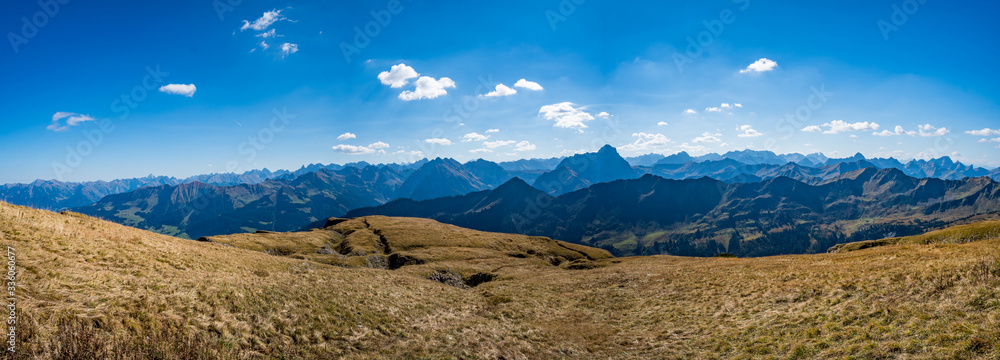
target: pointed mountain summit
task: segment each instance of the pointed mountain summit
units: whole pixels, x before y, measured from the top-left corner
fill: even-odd
[[[466,166],[453,159],[447,158],[438,158],[428,162],[419,168],[402,183],[396,193],[396,198],[408,198],[416,200],[422,200],[448,196],[454,196],[489,189],[502,182],[505,171],[497,166],[489,166],[486,161],[470,163]]]
[[[533,186],[555,196],[588,187],[593,184],[626,179],[635,179],[640,176],[640,172],[634,170],[626,160],[620,156],[616,149],[608,144],[595,153],[588,153],[575,155],[565,159],[553,170],[538,177]]]
[[[859,152],[854,155],[854,156],[846,158],[838,159],[828,159],[825,163],[827,166],[831,165],[835,165],[840,163],[864,161],[867,160],[865,156]]]
[[[539,192],[539,190],[533,187],[523,180],[518,177],[515,177],[495,188],[493,192],[494,194],[498,194],[503,196],[517,194],[534,194]]]

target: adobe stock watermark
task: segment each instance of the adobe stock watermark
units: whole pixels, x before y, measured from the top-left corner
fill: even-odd
[[[359,54],[370,45],[374,38],[378,37],[382,32],[386,28],[390,25],[395,16],[400,14],[404,9],[400,0],[389,0],[383,10],[370,10],[371,19],[362,26],[356,26],[353,28],[354,32],[354,36],[351,43],[345,42],[340,42],[340,48],[344,56],[345,60],[348,64],[354,61],[352,57]]]
[[[8,329],[7,336],[8,352],[13,353],[16,351],[16,327],[17,311],[16,298],[17,280],[16,259],[15,248],[8,246],[7,262],[8,268],[6,285],[8,316],[6,322]]]
[[[820,110],[834,95],[834,93],[826,90],[824,83],[817,86],[810,86],[810,95],[807,96],[803,104],[798,107],[792,112],[786,114],[784,118],[778,120],[775,124],[775,133],[782,135],[781,139],[787,140],[791,138],[800,131],[803,126],[811,121],[814,112]],[[779,152],[778,138],[774,137],[770,137],[764,141],[764,148],[775,153]]]
[[[733,24],[736,20],[736,11],[728,8],[720,11],[719,16],[711,20],[704,20],[702,23],[705,29],[697,34],[686,38],[687,44],[684,54],[676,50],[672,56],[675,65],[679,72],[683,72],[685,65],[693,63],[695,58],[700,58],[704,53],[706,49],[714,45],[719,37],[723,35],[727,26]],[[740,12],[747,10],[750,5],[750,0],[731,0],[735,4],[740,4],[737,8]]]
[[[243,164],[250,165],[256,159],[259,151],[262,151],[275,140],[277,134],[284,132],[286,128],[297,115],[289,114],[284,106],[280,111],[276,108],[272,109],[272,116],[267,125],[259,129],[258,133],[249,137],[237,146],[237,151],[240,155],[244,155]],[[242,172],[243,166],[239,161],[227,161],[226,168],[226,172]]]
[[[238,174],[244,172],[244,166],[249,166],[257,157],[259,152],[263,151],[274,141],[278,134],[282,134],[297,115],[288,113],[286,106],[281,109],[272,108],[272,115],[267,124],[259,129],[255,135],[248,136],[246,140],[237,145],[236,152],[244,156],[242,163],[236,159],[226,162],[226,172]],[[212,204],[212,200],[219,196],[213,191],[205,191],[200,193],[180,211],[187,217],[198,214],[206,209]]]
[[[236,7],[242,4],[243,0],[215,0],[212,2],[212,6],[221,22],[225,20],[225,14],[234,11]]]
[[[535,188],[539,188],[545,193],[539,193],[534,199],[526,199],[527,205],[521,213],[516,213],[511,215],[511,221],[514,226],[517,233],[524,233],[525,227],[538,218],[543,215],[545,210],[552,206],[552,201],[556,195],[565,193],[565,184],[560,181],[550,181],[550,182],[539,184],[534,184]],[[602,119],[605,125],[598,135],[590,141],[591,148],[599,148],[606,144],[610,144],[620,137],[624,132],[623,126],[617,117],[610,116]],[[585,170],[591,166],[589,157],[579,157],[568,160],[573,164],[575,169]]]
[[[922,152],[917,154],[918,159],[922,155],[926,158],[935,159],[950,155],[954,156],[955,154],[951,153],[954,142],[953,138],[942,136],[934,138],[933,144]]]
[[[21,17],[22,25],[20,33],[8,32],[7,37],[15,54],[19,54],[21,46],[27,44],[38,35],[39,31],[50,23],[53,18],[59,14],[62,5],[68,4],[71,0],[41,0],[37,2],[41,9],[32,14],[30,18],[26,16]]]
[[[556,31],[558,24],[565,21],[576,12],[578,6],[586,2],[586,0],[561,0],[555,9],[556,10],[546,10],[544,14],[553,32]]]
[[[485,77],[479,75],[477,85],[473,90],[471,95],[464,95],[461,100],[457,102],[450,108],[445,111],[442,117],[445,124],[451,124],[455,128],[462,125],[466,120],[470,119],[473,114],[479,110],[482,99],[479,95],[484,93],[495,86],[492,74]]]
[[[889,37],[891,33],[896,32],[909,21],[910,17],[918,12],[923,4],[927,3],[927,0],[906,0],[899,4],[893,4],[891,7],[892,11],[889,18],[889,22],[883,19],[879,19],[876,24],[880,31],[885,41],[889,41]]]
[[[495,86],[492,74],[485,76],[478,76],[478,83],[471,93],[471,95],[467,94],[457,101],[443,113],[442,118],[444,124],[449,124],[453,130],[463,125],[465,121],[469,120],[479,109],[483,100],[479,95],[484,93]],[[432,157],[437,151],[439,146],[444,146],[437,143],[429,143],[418,139],[415,144],[419,152],[411,152],[408,156],[408,162],[413,163],[422,159]],[[439,126],[431,131],[430,138],[441,138],[445,136],[445,127]]]
[[[97,121],[98,128],[94,129],[84,129],[81,133],[85,137],[74,146],[66,146],[65,162],[53,161],[51,164],[56,180],[63,181],[65,175],[71,173],[83,164],[84,160],[89,156],[103,143],[105,136],[112,133],[116,126],[111,119],[104,118]],[[111,102],[110,107],[112,112],[118,115],[118,120],[124,120],[128,118],[132,110],[136,109],[140,104],[148,98],[149,92],[155,91],[169,74],[160,70],[160,65],[146,67],[146,74],[140,84],[133,87],[130,91],[123,93],[116,99]]]

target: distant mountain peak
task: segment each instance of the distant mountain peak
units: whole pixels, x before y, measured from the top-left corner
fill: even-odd
[[[604,145],[603,147],[599,149],[598,154],[609,154],[614,153],[612,154],[618,155],[617,149],[610,145]]]
[[[499,194],[509,194],[513,193],[517,194],[529,192],[537,192],[541,191],[533,187],[523,180],[517,177],[515,177],[495,188],[492,192]]]
[[[441,164],[458,165],[462,165],[459,162],[451,158],[444,158],[438,157],[425,164],[424,166],[433,166]]]
[[[534,183],[537,188],[542,188],[551,194],[557,195],[585,188],[593,184],[624,179],[634,179],[640,176],[625,159],[621,157],[615,148],[609,145],[605,145],[596,153],[590,153],[578,154],[562,160],[555,170],[546,173],[539,176]],[[552,186],[557,183],[561,186]]]
[[[507,186],[520,186],[522,185],[531,187],[525,181],[518,177],[514,177],[497,187],[498,188],[504,187]]]

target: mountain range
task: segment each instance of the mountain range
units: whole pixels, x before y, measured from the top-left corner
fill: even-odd
[[[0,199],[13,203],[48,209],[62,208],[169,235],[189,238],[259,230],[291,232],[330,217],[378,214],[427,217],[476,229],[541,235],[605,248],[618,254],[659,253],[708,255],[727,250],[745,255],[816,252],[847,237],[867,233],[868,225],[829,232],[829,225],[840,221],[830,209],[845,203],[863,210],[882,211],[886,204],[863,197],[844,199],[814,194],[851,174],[872,170],[934,183],[947,179],[967,183],[984,181],[976,176],[1000,177],[1000,172],[965,165],[947,158],[911,161],[905,164],[893,159],[867,159],[861,155],[834,160],[821,155],[784,154],[751,150],[693,157],[686,153],[625,159],[612,146],[606,146],[595,152],[560,158],[522,160],[497,164],[483,159],[463,163],[447,158],[425,159],[413,164],[312,164],[293,171],[257,171],[240,174],[215,174],[183,179],[157,177],[86,183],[35,182],[0,187]],[[801,217],[812,224],[828,224],[821,229],[771,218],[737,230],[723,220],[745,213]],[[957,214],[989,212],[994,204],[985,202],[977,212],[955,211],[950,206],[927,218],[928,224],[886,225],[908,233],[951,219]],[[942,201],[969,194],[951,191],[925,201]],[[798,240],[775,240],[783,231],[799,231]],[[803,214],[787,211],[793,203],[811,211]],[[796,191],[785,194],[777,183],[793,187]],[[736,251],[729,244],[754,243]],[[783,208],[760,199],[778,199]],[[902,189],[916,191],[910,179]],[[788,199],[812,199],[803,203]],[[608,190],[613,183],[619,190]]]
[[[620,255],[662,254],[709,256],[724,252],[745,256],[824,252],[836,243],[895,235],[908,235],[973,216],[995,214],[1000,208],[1000,183],[984,177],[959,180],[909,177],[900,170],[868,167],[847,172],[814,185],[783,176],[755,183],[727,183],[706,177],[697,179],[675,180],[647,174],[640,178],[602,183],[554,197],[515,178],[494,190],[424,201],[397,200],[381,206],[350,211],[346,217],[374,215],[422,217],[480,230],[546,236],[565,241],[603,248]]]
[[[58,210],[92,204],[105,196],[133,191],[143,187],[167,185],[175,185],[198,182],[222,186],[241,184],[254,184],[262,182],[268,179],[285,175],[290,173],[284,170],[273,172],[267,169],[247,171],[241,174],[230,173],[197,175],[183,179],[172,177],[150,175],[146,177],[114,180],[113,181],[65,182],[54,180],[39,180],[26,184],[8,184],[0,185],[0,200],[13,204],[48,210]]]
[[[336,171],[322,169],[292,178],[270,179],[260,183],[220,186],[198,182],[148,187],[126,193],[110,195],[93,204],[73,209],[73,211],[111,220],[126,225],[186,238],[260,230],[280,231],[299,228],[324,217],[341,214],[356,207],[377,205],[389,200],[392,192],[402,183],[399,173],[387,167],[378,168],[370,166],[364,169],[349,167]]]
[[[565,180],[566,186],[549,186],[551,192],[557,194],[579,189],[606,180],[635,178],[648,172],[662,177],[680,179],[707,176],[726,182],[753,182],[774,178],[776,173],[791,171],[787,176],[808,182],[828,179],[830,174],[815,170],[840,163],[864,161],[877,168],[896,168],[913,177],[932,177],[954,180],[970,177],[987,176],[1000,181],[1000,169],[985,169],[952,161],[949,157],[927,160],[911,160],[905,164],[893,158],[866,159],[862,154],[840,159],[831,159],[821,154],[778,154],[768,151],[743,150],[717,154],[712,153],[695,157],[683,152],[667,156],[653,154],[624,158],[616,154],[608,155],[608,146],[601,152],[543,159],[528,159],[496,163],[506,174],[493,177],[517,177],[541,187]],[[176,185],[198,182],[219,186],[228,186],[260,183],[268,179],[283,178],[290,179],[323,169],[336,171],[348,168],[385,167],[398,172],[405,178],[433,160],[423,159],[411,164],[371,164],[363,161],[345,164],[313,164],[305,165],[296,170],[253,170],[241,173],[206,174],[182,178],[155,176],[108,181],[64,182],[53,180],[38,180],[32,183],[0,185],[0,200],[19,205],[51,210],[59,210],[90,205],[109,195],[130,192],[147,186]],[[465,189],[499,186],[495,180],[476,185],[474,180],[472,185],[459,185]],[[600,158],[590,171],[582,169],[588,157]],[[439,195],[433,191],[425,195],[418,192],[404,195],[425,199]],[[537,179],[557,169],[562,169],[541,179],[541,183]],[[626,169],[619,158],[623,159],[633,170]]]
[[[416,170],[372,165],[362,168],[347,166],[334,171],[323,167],[296,177],[290,174],[258,183],[222,186],[197,182],[146,187],[135,191],[107,196],[93,204],[71,209],[74,211],[165,234],[187,238],[261,230],[276,231],[291,231],[331,216],[340,216],[355,208],[378,205],[397,198],[425,199],[444,196],[454,196],[493,188],[509,179],[508,173],[494,163],[482,160],[461,164],[454,160],[438,158],[425,163]]]

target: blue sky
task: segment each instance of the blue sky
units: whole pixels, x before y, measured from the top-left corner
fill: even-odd
[[[646,1],[554,0],[442,3],[417,0],[336,2],[190,1],[94,2],[5,2],[0,24],[7,41],[0,48],[0,81],[5,114],[0,136],[0,182],[27,182],[37,178],[73,181],[122,178],[152,174],[178,176],[259,168],[297,168],[306,163],[409,162],[425,157],[502,160],[557,156],[593,150],[608,142],[625,155],[718,152],[752,149],[848,156],[855,153],[904,159],[947,156],[981,166],[1000,167],[1000,115],[997,59],[1000,24],[992,18],[1000,6],[996,2],[890,1],[794,2],[736,1]],[[358,37],[357,28],[375,35]]]

